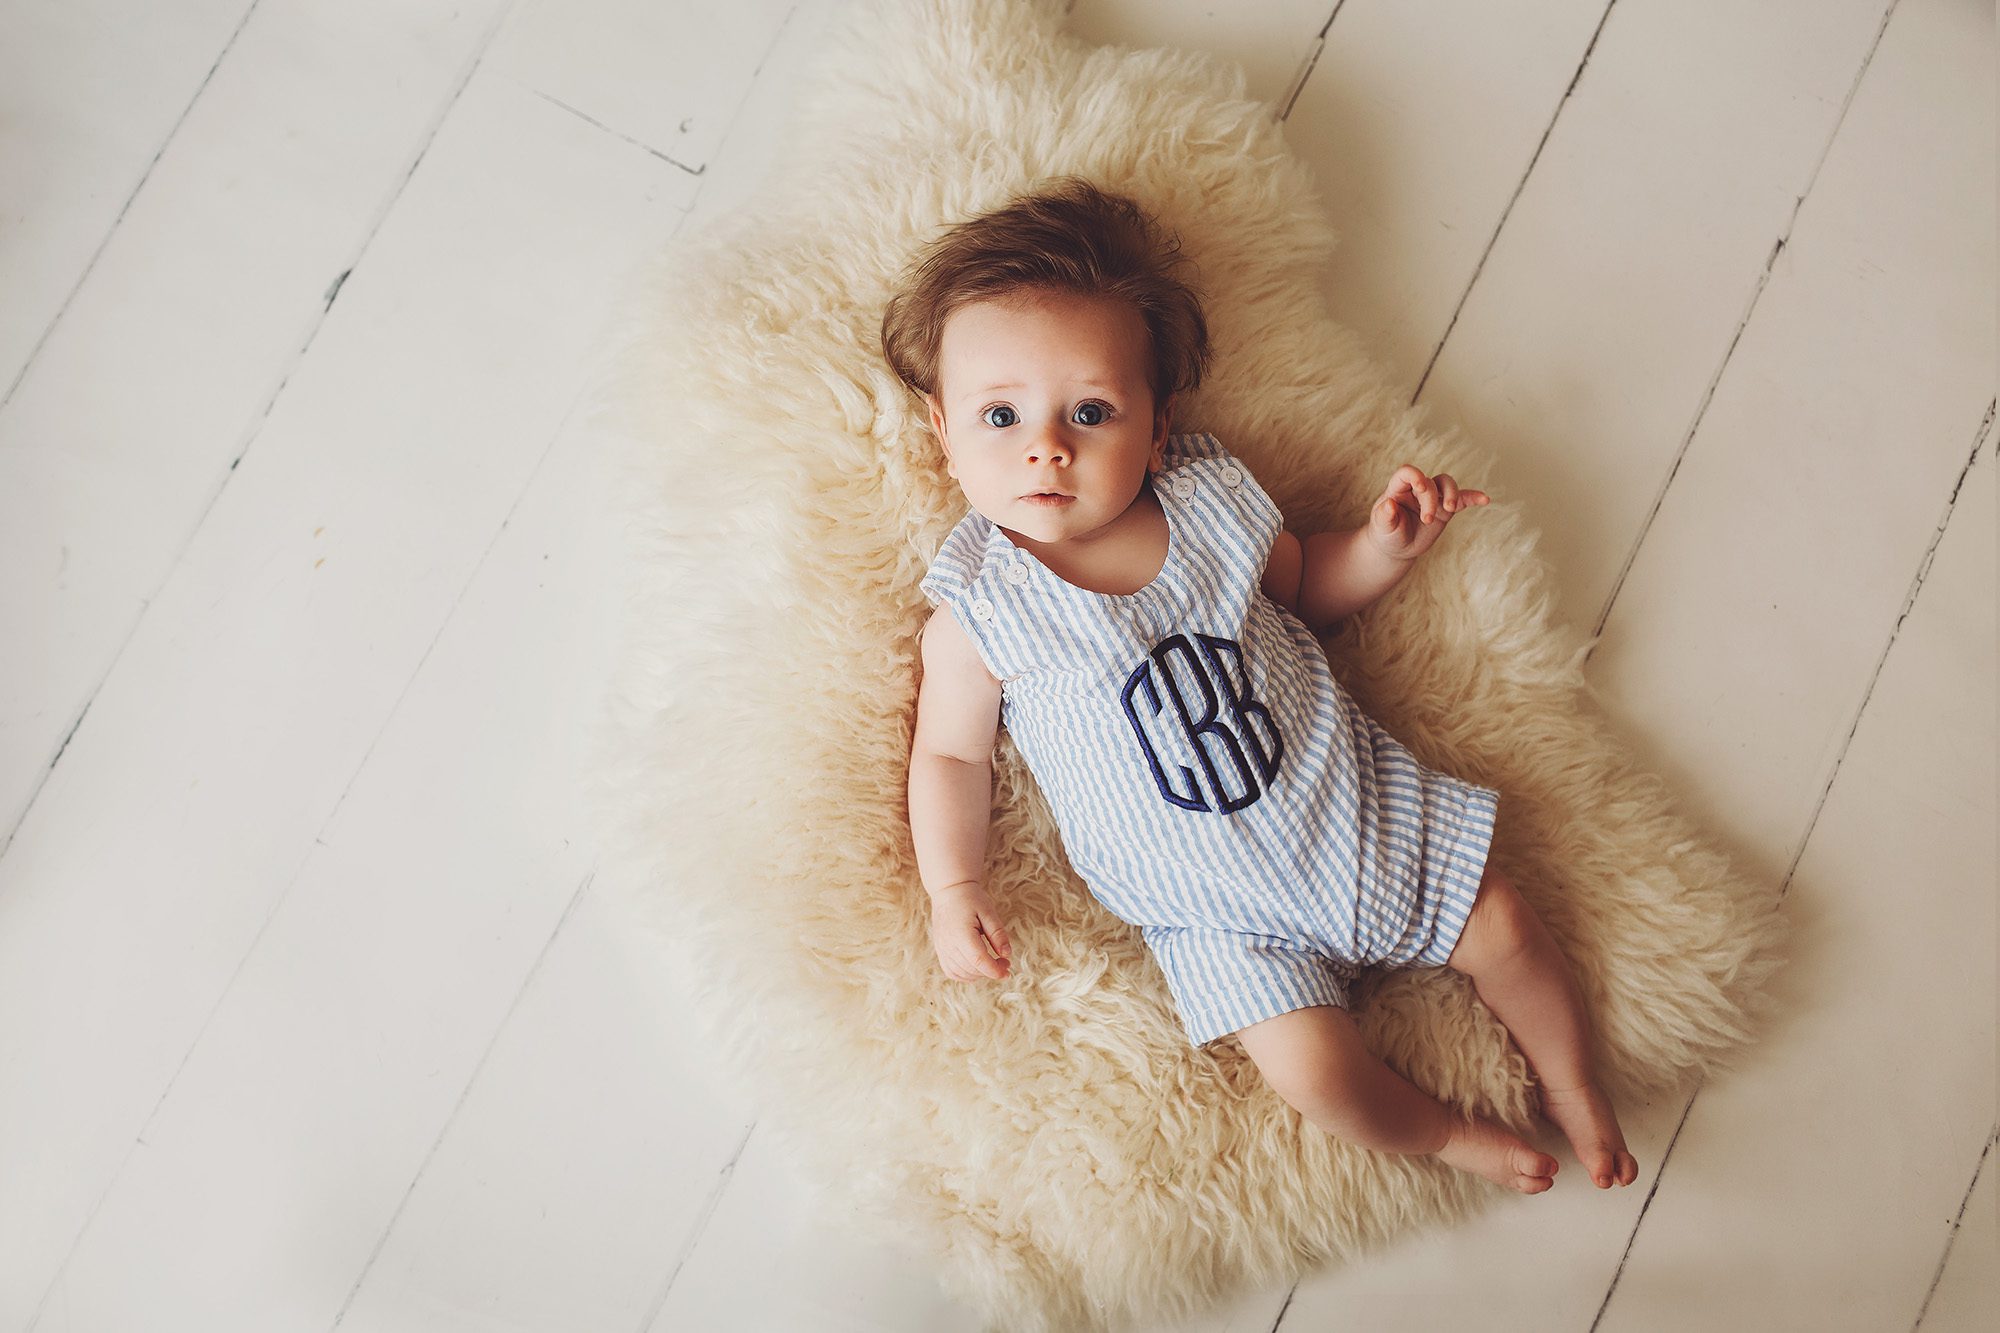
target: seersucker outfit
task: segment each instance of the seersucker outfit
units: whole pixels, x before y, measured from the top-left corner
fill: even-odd
[[[1170,524],[1169,552],[1156,579],[1129,596],[1090,592],[1061,579],[974,509],[948,535],[920,585],[931,602],[949,607],[1002,687],[1001,719],[1049,802],[1072,866],[1106,909],[1140,928],[1164,975],[1189,1040],[1198,1046],[1271,1016],[1318,1003],[1344,1007],[1359,968],[1444,965],[1465,926],[1491,844],[1498,792],[1426,768],[1355,704],[1332,675],[1322,648],[1304,624],[1261,592],[1262,573],[1283,517],[1249,471],[1209,433],[1169,435],[1162,469],[1149,480]]]

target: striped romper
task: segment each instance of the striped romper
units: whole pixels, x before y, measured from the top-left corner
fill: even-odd
[[[1261,593],[1261,577],[1283,516],[1245,467],[1210,434],[1169,435],[1162,470],[1149,479],[1170,524],[1169,552],[1157,578],[1133,595],[1100,594],[1065,582],[975,509],[953,528],[921,582],[930,603],[947,605],[1002,688],[1001,719],[1048,801],[1072,867],[1107,910],[1138,927],[1164,975],[1184,1029],[1197,1047],[1267,1017],[1319,1003],[1347,1007],[1349,984],[1362,966],[1437,966],[1446,963],[1471,910],[1493,834],[1498,792],[1426,768],[1359,708],[1332,675],[1322,648],[1303,622]]]

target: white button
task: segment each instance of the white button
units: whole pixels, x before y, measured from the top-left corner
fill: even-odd
[[[1005,567],[1004,576],[1009,582],[1018,585],[1026,582],[1029,576],[1029,571],[1024,564],[1017,562],[1011,562]]]
[[[1177,497],[1184,500],[1192,496],[1195,490],[1195,483],[1187,477],[1176,477],[1171,484],[1172,493]]]
[[[993,617],[994,607],[989,600],[981,598],[972,602],[970,609],[974,617],[981,621],[988,621]]]
[[[1228,486],[1233,488],[1239,486],[1243,478],[1242,472],[1233,465],[1226,465],[1219,474],[1223,482]]]

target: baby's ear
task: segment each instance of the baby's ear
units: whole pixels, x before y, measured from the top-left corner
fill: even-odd
[[[954,462],[944,428],[943,416],[937,399],[931,393],[922,393],[929,415],[931,428],[941,450],[945,455],[948,474],[956,476]]]

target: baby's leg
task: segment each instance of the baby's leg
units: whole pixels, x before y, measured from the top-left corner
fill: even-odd
[[[1584,1000],[1559,946],[1516,888],[1489,863],[1465,928],[1447,964],[1471,978],[1480,997],[1508,1029],[1541,1081],[1543,1113],[1564,1132],[1579,1160],[1600,1188],[1631,1184],[1637,1177],[1636,1159],[1628,1152],[1612,1106],[1596,1080]]]
[[[1350,1015],[1331,1005],[1313,1005],[1246,1026],[1236,1034],[1266,1080],[1310,1122],[1337,1137],[1374,1150],[1407,1154],[1437,1154],[1446,1162],[1527,1194],[1548,1190],[1559,1164],[1489,1119],[1458,1116],[1387,1067],[1366,1048]]]

